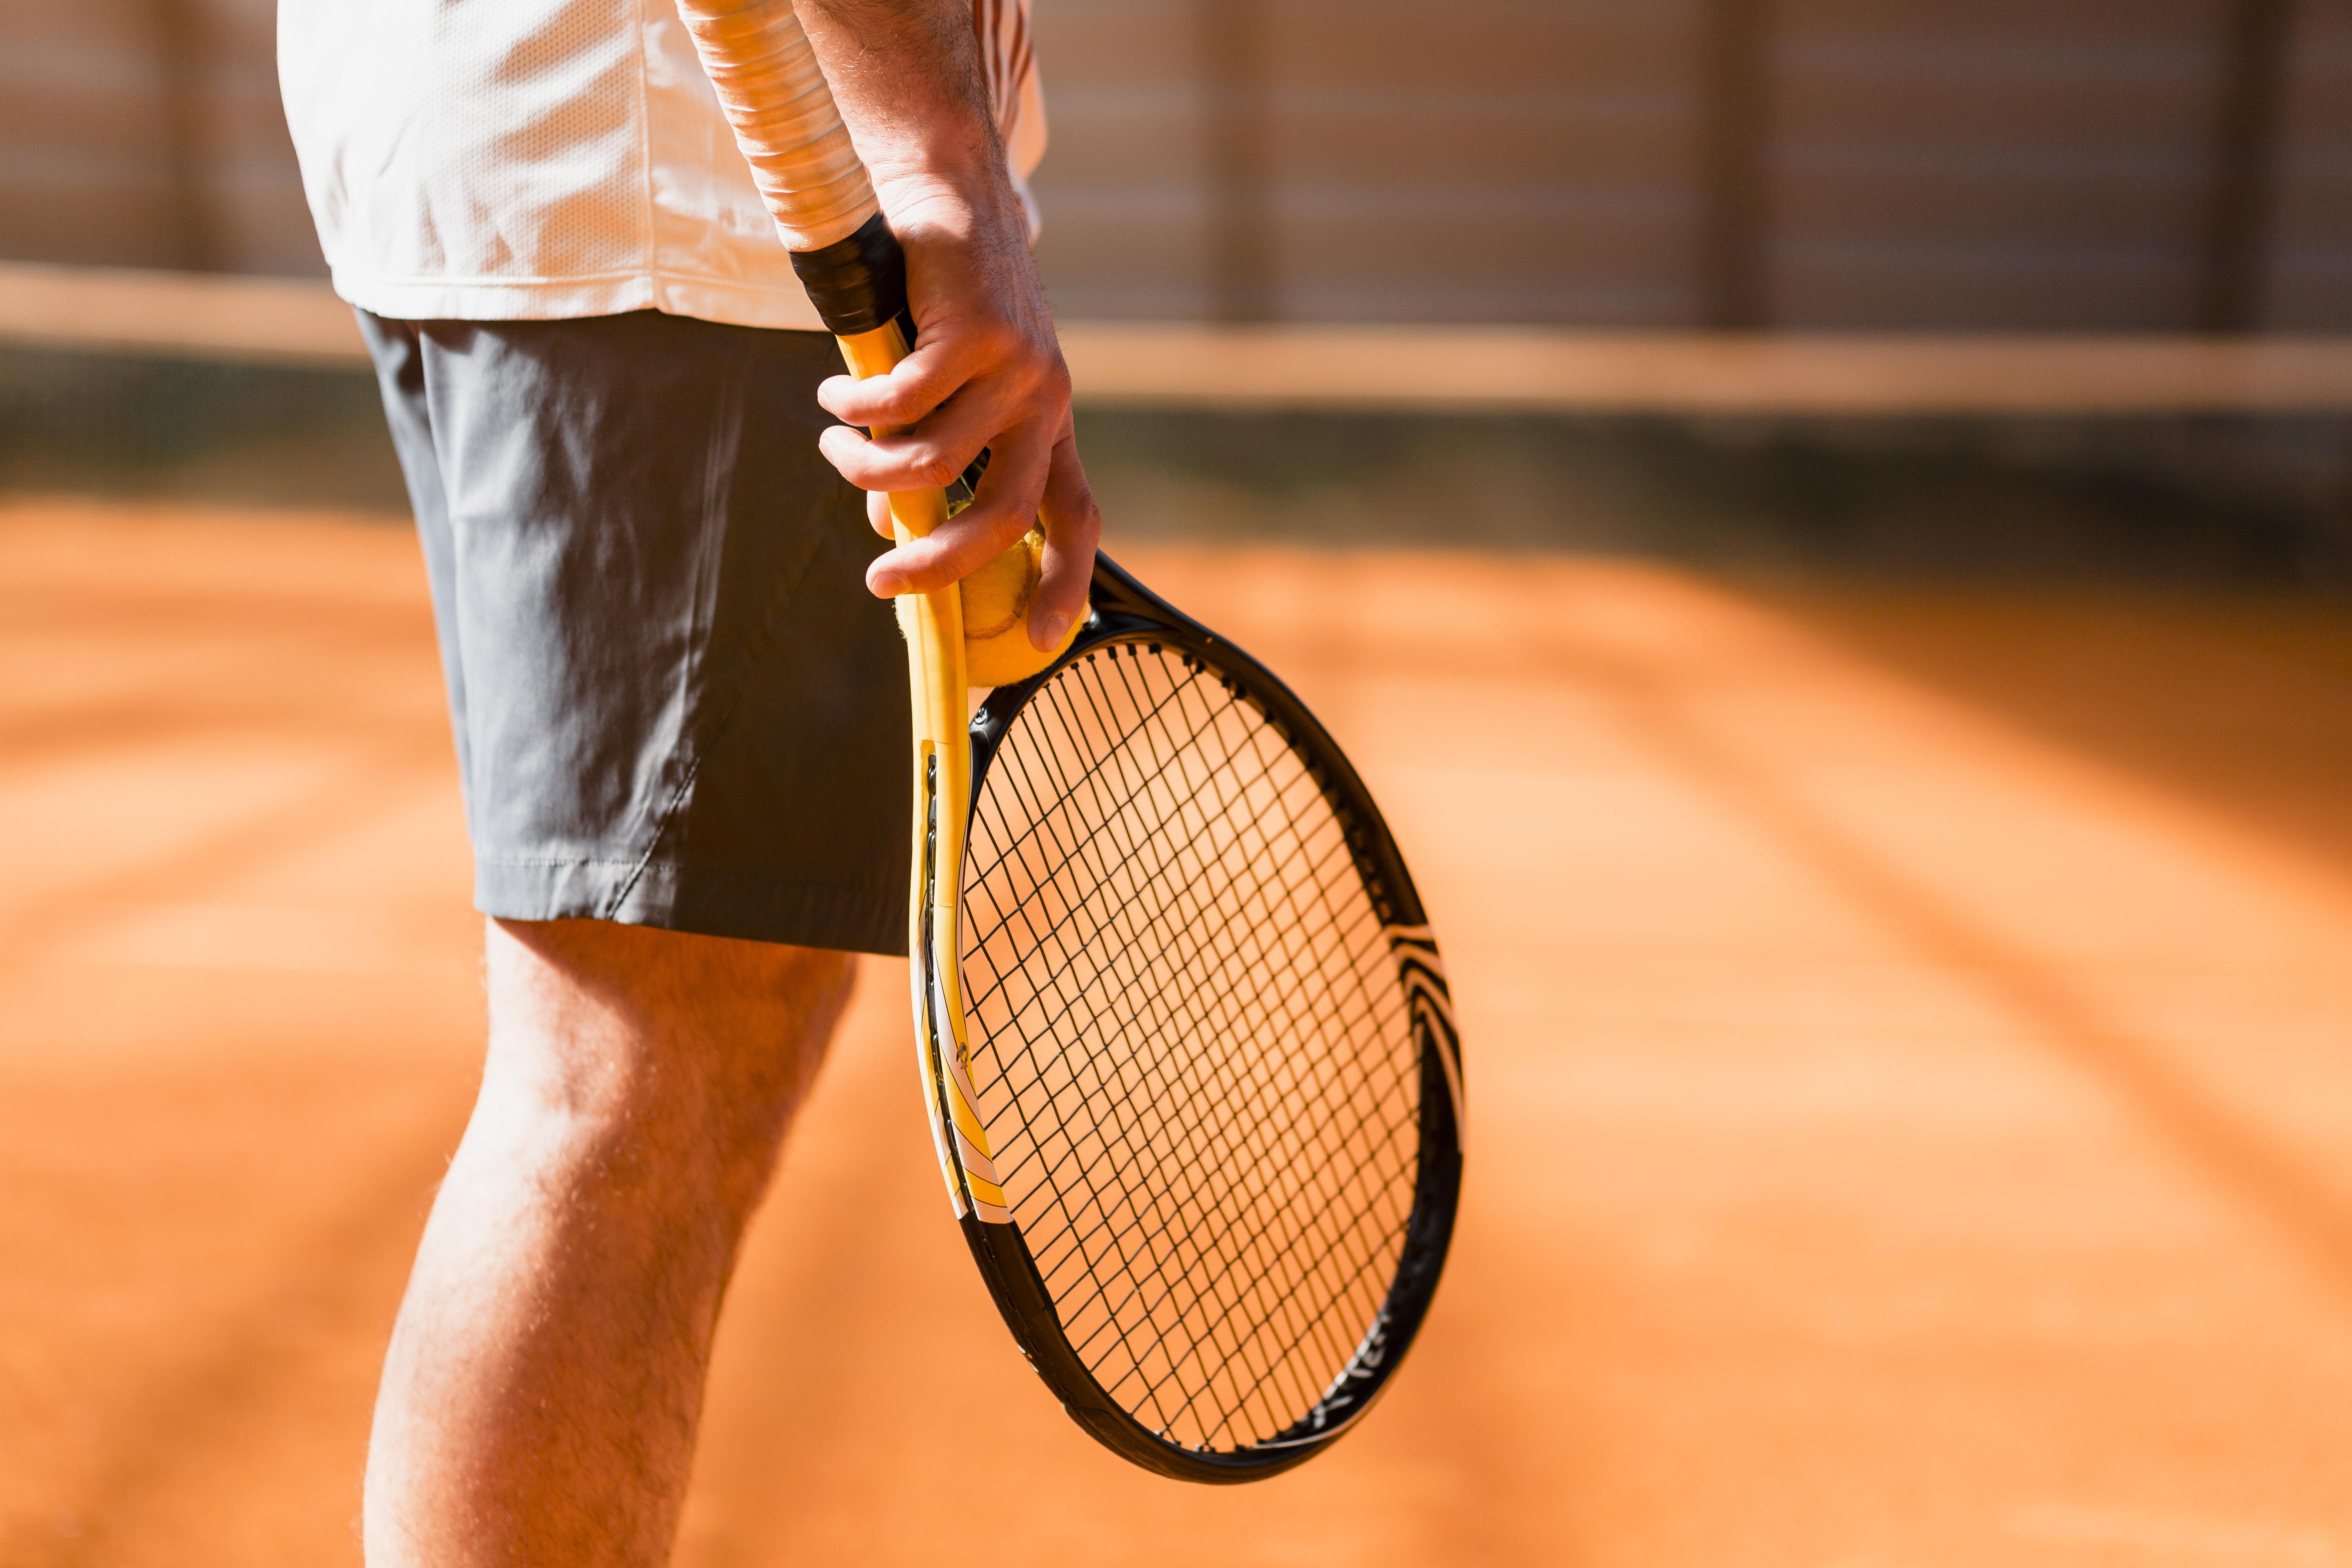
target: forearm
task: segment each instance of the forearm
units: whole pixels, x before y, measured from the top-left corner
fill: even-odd
[[[1017,207],[983,81],[970,0],[799,0],[796,8],[883,205],[894,223],[941,197],[957,198],[975,208],[983,222],[1001,219]]]

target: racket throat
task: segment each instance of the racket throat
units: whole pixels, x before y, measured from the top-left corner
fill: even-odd
[[[1011,1217],[979,1110],[980,1098],[971,1076],[966,1018],[961,984],[959,911],[961,834],[940,831],[954,803],[946,798],[940,750],[927,739],[919,753],[919,821],[924,825],[918,848],[913,1000],[926,1081],[931,1088],[929,1110],[934,1141],[955,1213],[992,1224],[1008,1224]]]

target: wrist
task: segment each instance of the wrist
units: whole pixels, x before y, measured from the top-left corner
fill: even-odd
[[[962,237],[974,237],[1008,226],[1027,240],[1027,216],[999,158],[981,165],[930,164],[874,174],[877,199],[893,228],[903,236],[915,229],[940,230]]]

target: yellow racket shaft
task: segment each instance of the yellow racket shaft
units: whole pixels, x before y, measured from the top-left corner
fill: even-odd
[[[1010,1219],[971,1081],[961,960],[961,885],[971,796],[971,762],[961,596],[958,584],[900,595],[895,605],[908,652],[915,787],[909,931],[914,1022],[928,1076],[945,1086],[945,1108],[933,1106],[933,1125],[949,1191],[960,1216],[968,1204],[985,1222],[1003,1223]],[[887,373],[908,351],[901,329],[893,321],[872,331],[837,340],[852,374],[861,379]],[[889,495],[893,533],[900,542],[927,535],[948,519],[945,492],[933,489]],[[891,435],[893,426],[875,426],[874,437]]]

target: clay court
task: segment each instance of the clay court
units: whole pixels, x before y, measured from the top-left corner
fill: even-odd
[[[1741,587],[1681,569],[1598,558],[1159,550],[1128,563],[1286,673],[1360,760],[1415,866],[1452,964],[1471,1065],[1470,1182],[1454,1269],[1405,1375],[1365,1428],[1302,1472],[1239,1492],[1187,1489],[1125,1468],[1069,1425],[1012,1351],[950,1224],[919,1105],[898,966],[875,961],[729,1303],[680,1563],[1158,1564],[2329,1564],[2352,1558],[2352,624],[2336,600],[2168,591]],[[0,515],[0,811],[12,840],[0,1031],[0,1563],[174,1567],[355,1562],[359,1479],[373,1373],[425,1206],[467,1111],[480,1028],[466,850],[415,547],[397,525],[329,516],[18,500]]]

